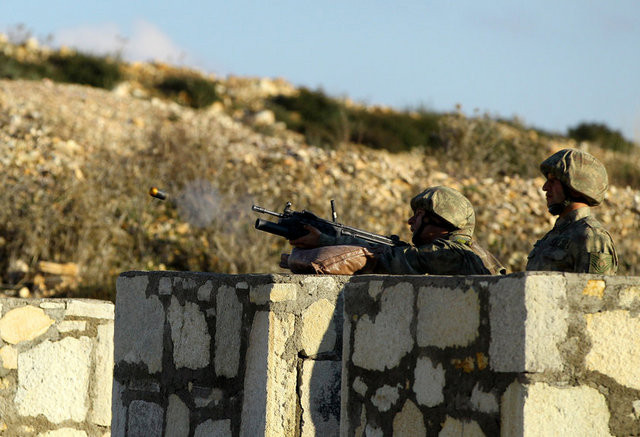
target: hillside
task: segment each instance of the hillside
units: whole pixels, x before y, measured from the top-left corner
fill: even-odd
[[[330,198],[335,200],[339,221],[380,234],[396,233],[406,240],[410,238],[406,222],[409,215],[408,199],[429,185],[448,185],[463,191],[476,206],[478,241],[493,251],[513,272],[523,270],[533,242],[550,228],[554,220],[546,210],[537,164],[550,153],[563,147],[583,147],[606,163],[613,184],[603,205],[595,210],[597,217],[608,227],[616,242],[620,259],[620,275],[640,274],[640,190],[628,186],[640,172],[638,152],[619,153],[484,117],[468,118],[456,113],[442,115],[438,122],[437,147],[417,147],[396,154],[347,142],[322,147],[310,145],[304,135],[291,131],[267,109],[265,99],[278,94],[295,95],[298,91],[282,80],[243,78],[217,78],[219,100],[198,110],[156,95],[145,84],[145,79],[179,70],[162,64],[125,65],[129,76],[112,90],[41,80],[0,80],[0,160],[3,191],[0,207],[0,266],[4,294],[30,296],[63,295],[113,298],[115,277],[124,270],[172,269],[238,273],[283,271],[277,266],[280,253],[291,249],[282,239],[253,229],[256,216],[250,209],[252,203],[278,211],[290,200],[294,209],[308,209],[328,218]],[[169,200],[162,202],[146,194],[154,184],[169,192]],[[60,266],[57,272],[47,262]]]

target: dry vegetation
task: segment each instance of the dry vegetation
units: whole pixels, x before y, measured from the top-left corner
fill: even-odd
[[[281,209],[289,199],[295,209],[307,209],[328,217],[330,199],[335,199],[341,222],[381,234],[395,233],[407,240],[408,198],[428,185],[445,184],[462,190],[475,204],[478,217],[477,238],[514,271],[523,270],[530,247],[553,223],[544,206],[537,165],[548,153],[563,147],[586,147],[607,164],[614,185],[605,203],[596,213],[610,229],[618,245],[621,262],[620,273],[637,275],[640,258],[640,192],[636,191],[640,172],[638,151],[615,152],[483,117],[467,118],[459,114],[440,114],[427,143],[394,153],[345,142],[312,146],[303,136],[268,118],[271,96],[296,94],[291,86],[281,81],[231,78],[216,80],[216,103],[200,109],[191,108],[185,95],[165,100],[152,85],[183,71],[162,65],[123,65],[124,80],[112,91],[86,86],[56,83],[49,80],[0,80],[0,181],[4,189],[0,201],[0,270],[6,294],[49,295],[53,293],[113,299],[115,277],[124,270],[164,269],[246,273],[282,271],[277,267],[280,252],[289,250],[283,239],[253,230],[252,202],[270,209]],[[65,281],[43,268],[43,261],[79,266],[75,281]],[[148,196],[147,189],[156,184],[171,194],[165,203]]]

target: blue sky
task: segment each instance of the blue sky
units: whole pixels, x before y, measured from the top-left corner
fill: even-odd
[[[282,77],[293,83],[371,104],[386,104],[400,109],[422,107],[440,112],[453,110],[458,103],[469,116],[478,112],[505,118],[519,117],[526,125],[561,133],[583,121],[602,122],[640,144],[640,0],[538,0],[530,2],[512,0],[404,1],[384,1],[328,0],[309,2],[287,0],[257,1],[178,1],[69,0],[64,2],[0,0],[0,31],[9,32],[21,23],[41,40],[52,35],[54,45],[65,44],[100,53],[121,51],[127,60],[157,59],[190,65],[220,75]]]

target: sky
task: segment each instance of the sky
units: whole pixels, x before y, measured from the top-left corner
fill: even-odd
[[[450,112],[459,105],[467,115],[487,114],[495,118],[517,119],[527,126],[562,134],[582,122],[602,123],[640,144],[640,0],[494,0],[418,1],[344,0],[300,1],[196,0],[192,1],[68,0],[58,2],[34,0],[0,0],[0,31],[18,36],[18,25],[23,25],[32,35],[54,47],[65,45],[99,54],[119,53],[127,60],[159,60],[192,67],[221,76],[282,77],[295,85],[322,90],[333,97],[347,97],[363,103],[385,105],[400,109],[423,108],[438,112]]]

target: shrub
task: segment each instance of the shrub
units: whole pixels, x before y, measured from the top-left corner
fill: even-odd
[[[56,81],[83,84],[101,88],[112,89],[118,82],[122,80],[122,76],[117,63],[110,61],[106,58],[87,54],[78,53],[71,55],[64,55],[56,54],[50,57],[47,62],[51,65],[53,73],[51,78]]]
[[[31,62],[25,62],[0,54],[0,78],[36,80],[47,78],[60,82],[74,83],[109,89],[113,88],[122,78],[118,64],[101,57],[79,53],[65,56],[56,54],[39,63]]]
[[[351,128],[350,140],[375,149],[384,149],[394,152],[406,151],[416,147],[432,148],[437,146],[436,135],[438,131],[438,121],[440,116],[425,111],[413,113],[406,112],[376,111],[368,111],[364,109],[350,111],[349,117]]]
[[[216,90],[215,82],[196,77],[178,76],[170,76],[157,85],[156,88],[181,104],[195,108],[203,108],[220,99]]]
[[[546,156],[547,150],[542,139],[536,134],[516,134],[499,123],[486,116],[477,118],[467,118],[456,114],[452,114],[441,118],[438,140],[441,144],[441,149],[435,155],[442,168],[453,174],[463,173],[477,175],[485,175],[493,177],[517,174],[522,177],[536,177],[538,173],[537,163],[541,162]]]
[[[21,62],[15,59],[0,53],[0,78],[9,79],[13,80],[18,79],[36,80],[53,76],[53,72],[51,66],[48,64],[39,64],[28,62]]]
[[[633,143],[625,139],[619,131],[613,130],[604,124],[598,123],[581,123],[575,127],[568,129],[568,136],[578,141],[587,141],[595,143],[604,148],[627,153],[632,151],[634,147]]]
[[[348,139],[346,109],[343,105],[328,97],[321,91],[312,91],[302,87],[298,95],[292,96],[279,95],[271,98],[269,104],[277,119],[286,123],[288,128],[298,132],[304,134],[308,143],[319,146],[331,146]]]
[[[310,144],[321,146],[334,146],[346,140],[376,149],[383,149],[395,152],[405,151],[419,146],[434,147],[434,138],[438,130],[438,115],[424,111],[410,113],[406,111],[402,112],[377,110],[368,110],[364,108],[351,108],[327,96],[321,91],[311,91],[303,87],[296,96],[277,96],[269,99],[269,105],[279,121],[283,121],[289,129],[302,133]]]

